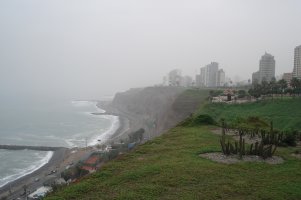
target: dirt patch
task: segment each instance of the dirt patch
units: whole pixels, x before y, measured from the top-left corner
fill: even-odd
[[[264,159],[258,156],[252,155],[242,156],[244,157],[240,160],[237,155],[231,155],[227,156],[222,153],[218,152],[213,152],[215,153],[206,153],[198,155],[200,156],[200,157],[209,159],[216,162],[227,164],[232,164],[240,162],[264,162],[270,164],[280,164],[284,162],[284,161],[281,157],[275,156],[274,156],[270,158]]]
[[[297,159],[301,159],[301,154],[299,153],[297,154],[295,153],[290,154],[294,157],[299,158]]]

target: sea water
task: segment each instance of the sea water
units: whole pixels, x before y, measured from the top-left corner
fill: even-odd
[[[105,112],[96,107],[96,101],[81,101],[59,100],[32,100],[28,101],[19,99],[7,101],[3,100],[0,103],[0,144],[23,145],[66,147],[70,148],[75,147],[81,147],[93,145],[103,142],[119,128],[119,120],[117,116],[103,115],[93,115],[94,112]],[[0,187],[16,179],[32,172],[47,163],[51,158],[53,152],[24,150],[17,151],[7,150],[0,150]]]

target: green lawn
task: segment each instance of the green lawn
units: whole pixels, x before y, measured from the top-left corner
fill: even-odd
[[[108,163],[98,172],[52,195],[46,199],[50,200],[57,199],[167,199],[259,199],[301,199],[301,161],[289,155],[297,148],[279,148],[276,154],[281,155],[285,160],[284,164],[275,165],[271,165],[263,163],[243,163],[227,165],[218,163],[197,156],[203,152],[220,151],[217,135],[211,134],[208,126],[198,127],[187,127],[179,126],[172,129],[165,134],[139,147],[133,151],[125,155],[121,156],[117,159]]]
[[[241,117],[246,118],[250,116],[258,116],[268,121],[273,120],[274,124],[274,127],[283,130],[291,128],[298,130],[301,130],[301,98],[297,98],[293,99],[286,99],[280,100],[282,99],[264,101],[256,102],[257,103],[239,104],[231,105],[218,103],[214,104],[206,104],[198,113],[206,113],[208,114],[218,121],[219,119],[224,118],[229,121],[233,120],[237,117]]]

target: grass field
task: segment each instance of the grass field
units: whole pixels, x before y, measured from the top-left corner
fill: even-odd
[[[228,165],[218,163],[199,157],[200,153],[216,151],[220,151],[218,140],[218,136],[211,133],[209,126],[179,126],[172,129],[165,134],[140,146],[133,151],[119,157],[119,158],[108,163],[98,172],[68,187],[63,190],[53,194],[46,199],[50,200],[59,199],[167,199],[258,199],[301,199],[301,161],[290,155],[298,148],[278,148],[276,155],[282,156],[285,160],[284,164],[275,165],[271,165],[264,163],[250,163],[246,162]],[[253,106],[248,105],[248,108]]]
[[[291,129],[301,130],[301,98],[297,98],[293,99],[286,99],[280,100],[282,99],[255,102],[257,103],[239,104],[231,105],[218,103],[214,104],[206,104],[198,113],[204,113],[208,114],[218,121],[222,118],[224,118],[229,121],[233,121],[238,117],[246,118],[250,116],[258,116],[264,119],[269,122],[269,121],[273,120],[275,128],[283,130],[293,128]]]

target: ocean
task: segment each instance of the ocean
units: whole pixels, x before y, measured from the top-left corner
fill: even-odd
[[[96,102],[92,101],[48,100],[22,100],[22,99],[6,101],[3,98],[0,102],[0,144],[25,145],[68,147],[68,148],[89,146],[98,144],[99,142],[103,142],[119,128],[119,119],[117,116],[105,115],[93,115],[92,112],[105,112],[96,107]],[[52,152],[25,150],[20,151],[4,150],[0,150],[0,188],[6,184],[30,173],[41,167],[51,159]]]

